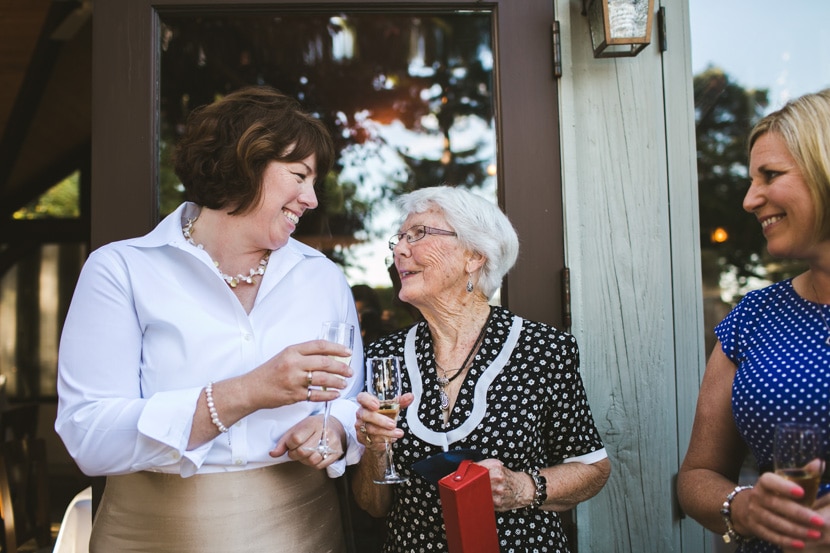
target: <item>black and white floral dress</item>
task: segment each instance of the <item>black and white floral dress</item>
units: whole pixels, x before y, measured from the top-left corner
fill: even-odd
[[[394,444],[396,470],[409,477],[409,482],[395,485],[393,507],[387,518],[388,529],[384,553],[403,553],[447,551],[438,487],[420,476],[410,468],[414,462],[449,449],[471,448],[480,451],[487,458],[498,458],[510,470],[527,471],[567,462],[595,463],[607,456],[596,429],[578,370],[578,348],[574,337],[545,324],[525,320],[500,307],[494,307],[482,344],[460,389],[446,429],[443,423],[431,336],[428,326],[423,322],[380,339],[367,346],[367,356],[399,355],[404,358],[403,391],[415,393],[415,402],[400,414],[399,426],[406,435]],[[529,508],[496,514],[501,553],[567,553],[569,550],[558,513]]]

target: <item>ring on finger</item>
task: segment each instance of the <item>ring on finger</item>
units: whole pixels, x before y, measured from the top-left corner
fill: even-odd
[[[368,443],[371,444],[372,444],[372,440],[370,436],[367,434],[365,434],[365,438]]]
[[[307,374],[307,385],[310,387],[312,385],[313,375],[312,371],[308,371]]]
[[[311,398],[312,388],[309,386],[307,390],[307,401],[311,401]]]
[[[367,433],[367,431],[364,423],[360,427],[360,432],[364,434],[365,436]]]

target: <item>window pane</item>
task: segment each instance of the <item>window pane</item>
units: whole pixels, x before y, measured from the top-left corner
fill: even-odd
[[[713,0],[695,0],[689,3],[697,142],[699,200],[706,350],[708,355],[715,343],[713,328],[736,302],[749,291],[799,273],[805,268],[798,262],[771,258],[766,250],[766,242],[754,216],[742,210],[742,201],[748,186],[747,135],[760,117],[781,107],[787,100],[830,86],[830,30],[825,23],[830,15],[830,4],[823,0],[793,0],[785,5],[776,0],[735,0],[728,2]],[[751,44],[752,48],[736,48],[735,44]],[[760,29],[769,31],[760,41]]]
[[[192,109],[247,84],[269,84],[295,97],[325,122],[333,134],[338,154],[335,170],[318,185],[319,208],[304,216],[295,237],[321,250],[343,266],[350,281],[383,288],[391,285],[384,260],[389,256],[386,240],[398,227],[392,200],[402,192],[444,183],[469,187],[496,202],[496,134],[493,83],[492,14],[486,10],[431,13],[311,12],[235,13],[193,16],[178,12],[161,15],[161,213],[170,213],[182,199],[180,184],[170,168],[169,157],[184,121]]]

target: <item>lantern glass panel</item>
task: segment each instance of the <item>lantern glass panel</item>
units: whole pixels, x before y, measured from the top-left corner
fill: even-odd
[[[611,40],[618,39],[645,38],[647,31],[647,26],[649,11],[649,0],[608,0],[608,19],[610,26]]]
[[[603,2],[600,0],[593,0],[588,7],[587,15],[589,19],[589,25],[592,43],[594,50],[606,42],[605,31],[605,25],[603,9]]]

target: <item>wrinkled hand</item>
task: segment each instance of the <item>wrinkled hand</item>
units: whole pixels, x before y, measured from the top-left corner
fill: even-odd
[[[535,485],[529,474],[522,472],[515,472],[507,469],[499,459],[486,459],[475,463],[488,469],[495,511],[502,512],[526,507],[531,503],[535,493]]]
[[[322,430],[323,415],[315,415],[301,421],[287,431],[280,439],[273,450],[269,451],[270,456],[276,458],[288,453],[289,458],[315,468],[322,469],[330,465],[342,457],[345,445],[345,431],[340,421],[333,417],[329,417],[327,432],[330,446],[339,451],[324,457],[312,449],[317,446]]]
[[[263,408],[274,408],[303,401],[323,402],[337,399],[340,395],[339,391],[345,388],[347,384],[346,379],[353,374],[350,366],[331,358],[330,356],[344,357],[350,354],[348,348],[325,340],[313,340],[288,347],[267,361],[249,374],[253,381],[248,388],[257,399],[254,403]],[[326,387],[327,391],[320,388]]]
[[[378,412],[380,404],[376,397],[366,392],[360,392],[356,399],[360,406],[356,413],[355,427],[358,441],[366,447],[368,451],[372,451],[377,455],[382,454],[385,450],[384,442],[394,443],[398,439],[403,437],[403,431],[397,427],[397,422]],[[400,402],[401,411],[409,406],[414,400],[414,396],[411,392],[401,395]]]
[[[828,539],[825,519],[817,511],[799,504],[796,500],[804,495],[801,487],[773,473],[769,472],[761,475],[754,487],[739,494],[735,499],[747,502],[741,515],[739,525],[736,529],[740,534],[753,535],[784,548],[803,551],[806,544],[815,544],[820,539],[824,540]],[[736,523],[735,506],[733,501],[733,523]],[[830,514],[823,508],[825,517]]]

